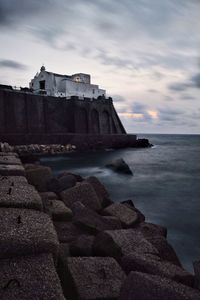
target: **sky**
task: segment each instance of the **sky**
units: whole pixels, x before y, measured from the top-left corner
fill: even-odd
[[[127,131],[131,133],[173,133],[200,134],[200,0],[78,0],[0,0],[0,83],[16,86],[27,86],[43,63],[48,71],[70,75],[78,72],[91,74],[93,84],[99,84],[100,88],[106,89],[108,96],[112,96],[117,111]]]

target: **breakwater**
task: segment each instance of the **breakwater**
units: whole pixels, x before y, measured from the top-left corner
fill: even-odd
[[[0,153],[0,224],[1,228],[0,235],[0,288],[1,299],[65,299],[120,299],[139,299],[143,300],[158,299],[187,299],[196,300],[200,299],[199,284],[199,263],[195,264],[196,277],[183,269],[176,254],[167,241],[167,230],[163,227],[145,222],[145,217],[133,204],[131,200],[120,203],[114,203],[103,185],[94,177],[84,178],[75,174],[71,174],[69,170],[54,178],[50,168],[39,165],[28,164],[23,166],[17,154],[11,153]]]

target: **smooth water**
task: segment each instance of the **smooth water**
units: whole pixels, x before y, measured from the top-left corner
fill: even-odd
[[[105,185],[109,191],[112,199],[118,201],[132,199],[134,203],[145,215],[148,222],[153,222],[168,227],[168,239],[175,249],[183,264],[188,270],[192,271],[192,261],[200,259],[200,171],[200,135],[142,135],[138,137],[147,137],[155,147],[143,149],[126,149],[113,151],[86,153],[74,153],[67,156],[51,157],[46,157],[41,160],[42,163],[51,167],[56,174],[64,170],[78,173],[84,176],[88,176],[93,175],[98,177]],[[105,168],[105,164],[116,158],[123,157],[133,171],[134,176],[120,175]]]

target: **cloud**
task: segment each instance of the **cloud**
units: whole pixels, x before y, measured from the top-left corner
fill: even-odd
[[[191,79],[191,80],[193,83],[195,87],[200,88],[200,74],[198,74],[194,75]]]
[[[25,65],[13,60],[4,59],[0,59],[0,68],[6,68],[20,70],[26,70],[28,67]]]
[[[184,114],[184,112],[182,110],[174,109],[167,107],[164,108],[160,108],[158,111],[158,119],[161,121],[173,122],[177,122],[179,119],[179,117],[181,117],[181,119]]]

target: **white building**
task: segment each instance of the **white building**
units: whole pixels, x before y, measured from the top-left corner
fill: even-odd
[[[68,75],[62,75],[46,71],[45,67],[43,65],[40,70],[31,81],[29,85],[33,92],[37,94],[43,94],[56,97],[66,97],[77,96],[80,98],[86,97],[91,98],[97,98],[100,96],[106,96],[106,90],[100,89],[98,85],[91,84],[90,75],[81,73],[75,74],[70,76]]]

